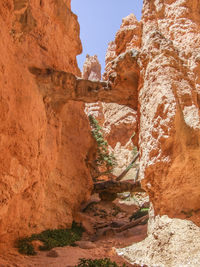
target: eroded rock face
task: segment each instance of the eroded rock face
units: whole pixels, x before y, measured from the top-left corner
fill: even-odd
[[[110,153],[113,153],[116,159],[117,166],[113,169],[113,174],[120,175],[123,170],[129,165],[133,158],[133,150],[134,146],[131,139],[135,132],[137,132],[137,112],[127,106],[119,105],[115,103],[106,103],[99,102],[95,103],[86,104],[85,112],[88,116],[91,115],[97,119],[104,135],[104,137],[108,143]],[[135,170],[131,170],[128,174],[131,178],[135,177]]]
[[[185,212],[196,211],[200,208],[200,198],[199,194],[200,186],[200,163],[198,159],[200,150],[199,144],[200,140],[199,94],[199,65],[198,61],[200,37],[199,19],[197,14],[200,10],[199,1],[186,1],[144,1],[143,16],[143,28],[142,41],[143,45],[140,57],[141,61],[140,63],[143,82],[139,94],[139,101],[141,106],[140,129],[141,171],[141,175],[145,178],[143,184],[149,193],[155,209],[156,214],[167,214],[170,216],[178,216]],[[195,223],[199,222],[193,217]]]
[[[142,25],[131,16],[123,22],[125,30],[121,29],[115,42],[110,45],[110,51],[107,57],[109,66],[106,77],[107,82],[96,82],[75,78],[80,74],[75,57],[81,50],[77,19],[70,9],[70,1],[59,0],[50,2],[29,0],[0,2],[0,24],[1,34],[0,49],[1,53],[0,68],[1,100],[0,104],[1,130],[1,160],[0,233],[2,237],[9,234],[15,237],[46,229],[70,224],[73,218],[73,213],[87,197],[90,192],[92,185],[87,163],[93,155],[93,144],[88,123],[83,111],[83,105],[77,101],[90,102],[114,102],[132,107],[137,112],[138,122],[134,141],[137,145],[139,136],[140,158],[140,175],[143,180],[143,186],[149,194],[156,215],[186,218],[199,224],[200,182],[200,165],[199,156],[200,128],[199,107],[200,103],[199,52],[199,20],[200,6],[198,0],[166,0],[144,1]],[[127,42],[120,44],[121,34]],[[81,138],[77,146],[77,136]]]
[[[137,20],[134,14],[131,14],[122,20],[122,23],[120,29],[116,34],[115,41],[116,48],[115,51],[117,56],[133,48],[137,50],[140,49],[141,45],[141,23],[137,21]]]
[[[139,51],[141,46],[141,23],[137,21],[136,17],[132,14],[123,19],[121,26],[119,30],[116,34],[115,40],[109,43],[106,55],[105,62],[106,63],[104,76],[102,77],[106,80],[110,80],[114,85],[118,82],[122,82],[120,86],[124,87],[125,81],[130,79],[130,76],[132,76],[132,80],[130,80],[131,83],[137,86],[137,71],[134,73],[137,68],[138,67],[134,68],[134,59],[137,55],[137,51]],[[124,60],[126,62],[124,65]],[[135,77],[135,81],[133,80]],[[127,81],[126,84],[127,86]]]
[[[76,61],[76,55],[81,52],[81,45],[79,37],[79,27],[76,16],[70,11],[70,1],[61,0],[48,2],[31,0],[17,1],[0,2],[0,21],[1,33],[0,50],[2,54],[0,61],[0,76],[1,100],[0,104],[1,128],[0,136],[1,144],[0,213],[0,234],[2,242],[50,228],[70,226],[75,213],[79,208],[82,202],[86,201],[92,189],[92,180],[89,170],[89,163],[94,154],[93,150],[95,146],[87,118],[84,112],[84,105],[78,101],[87,102],[104,101],[124,103],[126,99],[121,102],[118,91],[113,89],[105,82],[93,82],[88,80],[78,79],[75,75],[81,76]]]
[[[0,49],[1,53],[0,64],[0,89],[1,93],[0,110],[1,118],[0,137],[1,143],[0,192],[0,230],[1,242],[20,236],[26,235],[46,229],[70,225],[73,219],[73,214],[84,200],[86,200],[92,188],[92,182],[87,165],[90,155],[89,151],[93,146],[93,141],[87,119],[83,111],[84,107],[82,103],[64,102],[58,110],[50,105],[48,97],[44,99],[37,79],[38,75],[34,75],[29,71],[35,68],[50,69],[61,69],[79,75],[80,73],[76,61],[76,55],[81,52],[81,45],[79,37],[79,27],[76,16],[70,11],[70,1],[16,1],[7,1],[0,2],[0,20],[1,34]],[[76,138],[78,131],[81,138],[78,147]],[[56,85],[52,91],[56,92]]]
[[[76,62],[76,55],[81,53],[82,47],[79,35],[80,30],[76,15],[71,12],[70,7],[71,2],[68,0],[50,1],[47,2],[43,0],[39,1],[29,0],[7,0],[6,3],[2,4],[2,18],[7,21],[9,39],[14,43],[16,54],[19,60],[23,59],[24,63],[29,66],[46,67],[51,67],[60,70],[68,71],[77,75],[81,75]]]
[[[182,217],[184,213],[193,210],[198,212],[199,208],[200,172],[200,163],[198,159],[200,136],[199,97],[199,44],[200,40],[199,33],[199,19],[197,15],[199,11],[199,1],[156,1],[144,1],[142,22],[138,23],[132,16],[125,19],[120,30],[116,35],[116,41],[110,44],[107,55],[107,72],[104,76],[112,88],[120,88],[119,93],[123,87],[125,95],[131,96],[132,105],[138,113],[138,127],[140,154],[140,175],[143,185],[149,194],[156,214]],[[134,30],[132,34],[133,38],[130,42],[129,32]],[[196,216],[190,218],[197,223]],[[120,34],[124,36],[120,43]]]
[[[149,225],[149,237],[143,242],[123,250],[125,256],[135,262],[152,266],[181,266],[189,264],[193,266],[198,266],[198,240],[199,236],[198,227],[200,223],[200,171],[200,163],[199,159],[200,147],[200,93],[199,66],[200,22],[199,18],[200,8],[199,1],[145,0],[143,8],[141,46],[134,58],[135,66],[130,75],[138,75],[138,83],[131,87],[138,95],[137,107],[139,120],[138,125],[140,157],[140,177],[153,205],[154,214]],[[130,50],[115,57],[113,53],[117,51],[117,45],[115,40],[115,45],[112,45],[111,62],[109,62],[108,74],[104,76],[110,82],[111,87],[124,82],[117,67],[126,69],[127,56]],[[197,246],[190,246],[191,240],[197,236]],[[192,222],[175,219],[169,219],[166,215],[170,217],[191,220]],[[177,230],[178,225],[182,229],[182,233]],[[121,60],[121,67],[117,58]],[[185,247],[187,251],[181,251]]]
[[[200,244],[199,240],[200,236],[200,229],[190,221],[183,220],[177,219],[171,219],[166,215],[161,217],[157,217],[154,222],[154,226],[151,232],[146,239],[141,242],[125,248],[116,250],[118,253],[128,259],[132,264],[136,263],[141,265],[154,266],[152,267],[192,266],[197,267],[199,264],[200,258],[199,254]]]
[[[98,60],[97,55],[92,56],[86,55],[86,59],[84,64],[83,67],[82,78],[86,80],[96,81],[100,81],[101,79],[101,66]]]

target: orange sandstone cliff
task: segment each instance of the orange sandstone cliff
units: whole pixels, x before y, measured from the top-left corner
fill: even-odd
[[[84,102],[91,102],[100,101],[126,103],[126,98],[121,98],[118,89],[112,89],[107,82],[84,80],[75,76],[82,76],[77,66],[76,57],[82,50],[79,35],[79,27],[76,16],[70,11],[70,1],[59,0],[50,2],[29,0],[8,0],[0,3],[0,18],[1,34],[0,49],[1,53],[0,66],[1,100],[0,104],[1,124],[1,161],[0,172],[1,176],[0,215],[0,230],[1,242],[40,231],[44,229],[70,226],[75,213],[83,202],[87,200],[92,189],[92,180],[88,164],[93,157],[95,145],[90,131],[90,127],[84,111]]]
[[[140,177],[143,186],[148,193],[152,202],[151,217],[149,224],[149,235],[147,239],[140,243],[120,251],[120,255],[123,255],[133,263],[146,264],[150,266],[188,266],[198,266],[200,261],[198,252],[200,247],[199,241],[200,209],[200,163],[199,159],[200,147],[200,116],[199,65],[200,23],[199,19],[200,7],[200,1],[144,0],[142,20],[140,24],[142,29],[138,32],[140,40],[132,34],[135,44],[128,38],[130,30],[122,26],[116,36],[116,40],[110,44],[108,51],[108,60],[104,76],[114,88],[126,85],[132,86],[132,92],[136,97],[137,101],[133,102],[137,105],[138,117],[138,143],[140,154]],[[119,34],[123,30],[122,50],[119,50]],[[131,82],[131,76],[135,78],[135,88]],[[139,23],[135,21],[135,29],[139,27]],[[124,20],[132,21],[129,16]],[[126,46],[123,41],[127,40]]]
[[[141,107],[140,130],[141,164],[141,168],[142,176],[146,178],[143,183],[148,191],[153,202],[155,213],[161,215],[166,214],[170,216],[176,216],[184,212],[194,211],[194,222],[195,220],[195,213],[199,210],[200,197],[199,193],[200,189],[200,163],[199,159],[200,145],[200,115],[199,110],[200,106],[199,75],[199,57],[200,27],[198,15],[200,11],[199,1],[144,1],[143,14],[143,29],[142,40],[143,46],[141,52],[141,71],[143,80],[139,94],[139,99]]]
[[[7,0],[0,3],[0,28],[1,34],[0,49],[1,53],[0,68],[1,99],[0,104],[1,127],[0,208],[0,232],[1,240],[11,239],[50,228],[69,226],[73,219],[73,215],[88,197],[92,189],[92,181],[88,167],[88,163],[93,155],[94,141],[91,137],[90,130],[82,102],[114,102],[131,107],[137,115],[137,124],[135,128],[134,144],[138,146],[140,153],[140,178],[144,187],[149,194],[152,203],[151,218],[149,225],[149,237],[142,243],[122,251],[131,261],[153,266],[178,266],[191,263],[196,267],[200,260],[198,254],[200,247],[198,240],[200,236],[199,229],[194,223],[200,225],[199,211],[200,207],[200,163],[199,159],[200,125],[199,109],[200,101],[199,55],[200,33],[200,0],[144,0],[142,21],[138,23],[133,14],[124,19],[115,41],[110,44],[106,59],[105,82],[84,80],[76,77],[81,75],[76,62],[76,57],[81,51],[77,18],[70,10],[70,1]],[[195,244],[191,246],[192,239],[195,238]],[[188,221],[173,218],[187,218]],[[166,250],[170,251],[169,255],[164,254]],[[187,245],[187,250],[182,248]]]
[[[105,138],[108,143],[110,154],[112,152],[116,159],[116,165],[113,171],[113,174],[118,175],[129,165],[132,160],[133,156],[133,149],[134,147],[131,139],[133,135],[137,132],[137,112],[131,108],[126,106],[113,103],[107,103],[98,101],[94,103],[86,103],[85,113],[89,116],[90,114],[97,119],[102,129]],[[101,66],[98,60],[96,55],[92,56],[87,55],[85,62],[83,66],[82,76],[84,79],[96,81],[101,80]],[[112,60],[110,56],[107,60],[107,64],[109,65],[109,60]],[[130,171],[128,176],[134,177]],[[107,54],[110,53],[109,48]],[[111,89],[111,95],[112,93],[112,88]],[[107,75],[107,73],[104,74]]]
[[[160,215],[179,216],[192,210],[198,212],[199,208],[200,172],[199,154],[200,150],[199,145],[200,132],[199,99],[199,20],[197,15],[199,8],[198,1],[155,1],[144,1],[142,20],[139,24],[132,14],[124,19],[120,30],[116,35],[116,40],[109,45],[107,56],[105,79],[110,83],[111,88],[124,88],[124,93],[128,95],[129,88],[133,97],[132,106],[138,113],[138,129],[139,139],[138,144],[140,151],[140,178],[152,201],[155,213]],[[120,46],[119,35],[123,35]],[[131,30],[132,38],[128,37]],[[194,216],[194,221],[199,222]]]
[[[70,1],[61,0],[57,1],[13,0],[0,1],[0,28],[1,34],[0,49],[1,53],[0,62],[0,79],[1,99],[0,104],[1,128],[0,138],[1,142],[0,189],[0,241],[5,241],[7,237],[14,238],[43,230],[43,229],[69,226],[73,219],[73,214],[83,201],[87,200],[92,188],[92,182],[87,165],[93,143],[87,118],[84,114],[84,106],[81,102],[65,101],[59,100],[56,94],[62,73],[54,77],[55,86],[52,85],[53,78],[47,79],[49,73],[54,69],[71,72],[76,75],[80,75],[80,71],[77,66],[76,57],[82,50],[79,35],[79,25],[77,21],[77,16],[70,11]],[[41,90],[37,77],[42,77],[37,73],[41,69],[46,69],[43,87],[50,87],[52,94],[56,97],[54,108],[50,104],[52,96],[45,97]],[[82,138],[77,139],[77,135]]]

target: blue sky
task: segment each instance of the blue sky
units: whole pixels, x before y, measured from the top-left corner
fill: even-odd
[[[105,65],[105,56],[108,45],[109,42],[115,39],[115,35],[117,31],[120,27],[122,19],[131,13],[135,14],[138,20],[140,20],[141,16],[142,5],[143,1],[141,0],[71,0],[72,11],[78,16],[78,20],[80,25],[80,34],[83,47],[83,53],[77,57],[78,63],[81,70],[82,70],[82,66],[85,60],[86,54],[93,55],[97,54],[100,62],[102,66],[102,73]]]

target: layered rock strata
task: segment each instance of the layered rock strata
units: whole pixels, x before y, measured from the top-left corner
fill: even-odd
[[[118,35],[124,38],[117,37],[115,42],[110,45],[106,82],[95,82],[77,78],[80,74],[75,57],[81,50],[77,17],[70,11],[70,1],[59,0],[50,2],[29,0],[8,0],[0,3],[0,24],[1,34],[0,49],[1,53],[0,68],[1,99],[0,103],[1,129],[1,156],[0,237],[5,241],[8,235],[15,237],[40,231],[47,228],[54,228],[68,225],[72,222],[74,213],[87,198],[92,188],[92,181],[87,164],[93,156],[94,145],[86,117],[83,113],[84,106],[79,102],[113,102],[129,106],[137,112],[138,123],[134,142],[140,148],[140,176],[144,187],[149,194],[155,214],[152,218],[149,227],[149,235],[154,234],[157,217],[164,215],[191,220],[200,226],[199,212],[200,208],[200,163],[199,159],[200,125],[199,108],[200,104],[199,49],[200,37],[199,20],[200,6],[198,0],[144,0],[142,23],[138,23],[132,16],[126,19]],[[190,253],[195,257],[199,251],[194,248]],[[154,238],[162,240],[162,232]],[[153,255],[153,245],[149,249],[149,255]],[[134,259],[141,261],[141,255]],[[175,242],[181,242],[178,236]]]
[[[133,77],[137,74],[138,82],[132,88],[135,92],[138,115],[138,129],[139,139],[138,144],[140,152],[140,176],[143,186],[150,196],[154,213],[149,224],[149,238],[142,243],[122,251],[126,257],[135,262],[152,266],[184,266],[191,263],[193,267],[198,265],[198,247],[189,245],[195,234],[199,237],[198,228],[194,224],[176,219],[169,219],[166,215],[172,218],[179,218],[193,221],[196,225],[200,226],[200,171],[199,155],[200,151],[200,118],[199,63],[200,23],[199,18],[200,6],[198,1],[144,0],[143,13],[141,24],[140,47],[131,47],[117,56],[117,40],[109,46],[110,60],[107,64],[107,72],[104,76],[109,82],[111,87],[121,83],[125,84],[127,80],[123,81],[121,74],[127,67],[127,72]],[[183,247],[188,248],[189,253],[180,252],[181,258],[176,256]],[[132,56],[133,64],[128,68],[128,54]],[[181,233],[176,231],[177,225],[182,225]],[[176,229],[173,234],[170,229]],[[172,245],[174,250],[168,249]],[[132,65],[132,73],[129,72]],[[166,245],[162,243],[166,240]]]
[[[104,76],[112,88],[124,89],[126,95],[129,87],[134,99],[131,104],[138,113],[138,127],[140,155],[140,175],[143,185],[149,194],[155,210],[155,214],[183,217],[185,213],[193,210],[195,216],[190,218],[198,224],[197,215],[199,208],[199,184],[200,176],[199,171],[200,167],[198,158],[199,148],[200,121],[199,116],[199,65],[198,61],[199,49],[199,21],[197,15],[199,7],[197,7],[198,1],[154,1],[144,1],[143,14],[141,23],[134,21],[128,17],[123,21],[121,29],[116,36],[116,40],[109,47],[107,55],[107,72]],[[135,42],[129,38],[129,28],[124,27],[126,19],[128,24],[133,23],[136,32],[131,34]],[[119,35],[123,33],[123,39],[120,47],[119,41]]]
[[[87,165],[90,155],[89,151],[94,145],[87,119],[83,112],[84,104],[77,102],[66,102],[59,108],[50,107],[48,97],[44,99],[34,75],[30,71],[35,67],[43,69],[56,69],[70,72],[76,75],[80,75],[75,56],[80,53],[82,49],[79,37],[79,26],[76,15],[70,11],[70,1],[31,1],[8,0],[0,2],[0,22],[1,34],[0,49],[1,53],[0,64],[0,81],[1,95],[0,108],[1,124],[0,137],[1,143],[0,192],[0,236],[1,242],[20,236],[27,235],[49,228],[70,226],[73,219],[73,214],[79,207],[81,203],[87,199],[92,189],[92,181]],[[77,133],[82,136],[80,141],[76,140]],[[57,91],[55,85],[53,91]]]
[[[59,0],[51,2],[27,0],[21,1],[17,0],[13,1],[8,0],[0,3],[0,22],[1,34],[0,49],[1,53],[0,68],[1,99],[0,103],[1,129],[0,135],[1,145],[0,190],[0,230],[1,242],[50,228],[70,226],[76,212],[82,203],[87,200],[92,189],[92,180],[89,168],[89,163],[95,155],[95,145],[90,133],[90,127],[84,111],[84,105],[80,102],[110,101],[119,101],[119,93],[113,89],[105,82],[94,82],[77,78],[80,74],[76,61],[76,55],[81,52],[81,43],[79,37],[79,27],[76,16],[70,11],[70,1]],[[122,104],[127,103],[122,98]]]

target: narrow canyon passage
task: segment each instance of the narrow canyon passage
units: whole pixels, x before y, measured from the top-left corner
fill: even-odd
[[[0,188],[0,265],[24,267],[29,266],[77,266],[80,258],[99,260],[108,257],[110,265],[115,260],[120,267],[124,263],[128,266],[178,267],[187,266],[199,267],[200,258],[200,193],[200,163],[199,159],[200,145],[200,84],[199,80],[200,14],[200,0],[144,0],[141,22],[132,13],[124,18],[114,40],[109,43],[106,55],[105,70],[101,78],[100,65],[96,55],[88,55],[82,73],[78,66],[76,56],[81,53],[80,27],[77,17],[71,10],[71,0],[48,1],[24,0],[7,0],[0,3],[0,26],[1,31],[0,50],[0,83],[1,97],[0,106],[1,126],[0,139],[1,143]],[[33,255],[27,257],[23,253]],[[96,262],[96,266],[102,263]]]

